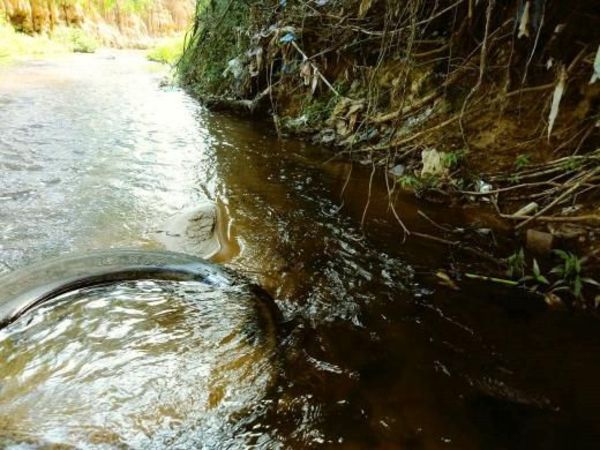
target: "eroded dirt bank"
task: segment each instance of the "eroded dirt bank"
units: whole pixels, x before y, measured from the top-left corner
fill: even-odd
[[[46,33],[61,25],[80,28],[89,33],[105,45],[116,47],[140,47],[147,46],[151,38],[166,35],[185,30],[194,11],[194,0],[160,0],[138,1],[125,0],[109,1],[91,0],[87,1],[69,0],[0,0],[0,16],[5,16],[8,22],[18,31],[29,33]]]

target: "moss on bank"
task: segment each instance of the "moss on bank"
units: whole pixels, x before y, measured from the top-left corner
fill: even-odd
[[[194,91],[197,96],[209,96],[226,95],[229,90],[233,88],[237,80],[230,78],[226,81],[224,75],[229,63],[249,49],[250,45],[250,35],[243,29],[251,24],[250,14],[251,10],[250,2],[242,1],[216,1],[198,0],[195,19],[188,47],[179,64],[179,71],[184,83]]]

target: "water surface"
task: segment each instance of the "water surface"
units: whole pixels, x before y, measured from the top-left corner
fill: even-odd
[[[244,445],[244,433],[233,434],[237,415],[243,414],[247,405],[259,405],[276,376],[272,342],[268,334],[257,325],[256,308],[251,297],[234,287],[215,290],[213,286],[198,282],[140,281],[124,282],[81,289],[55,298],[0,331],[0,360],[4,362],[0,374],[0,447],[26,443],[33,446],[57,444],[83,448],[161,448],[183,446],[189,448],[220,445]]]

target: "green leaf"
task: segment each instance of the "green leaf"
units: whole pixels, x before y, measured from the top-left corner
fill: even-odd
[[[576,271],[576,273],[580,273],[581,269],[581,260],[575,256],[573,256],[574,260],[574,268]]]
[[[525,276],[518,280],[519,283],[524,284],[525,282],[534,280],[534,278],[530,276]]]
[[[600,282],[597,281],[591,278],[587,278],[587,277],[585,278],[581,278],[581,280],[584,284],[585,283],[598,287],[600,287]]]
[[[537,261],[534,257],[533,262],[533,267],[532,269],[535,277],[538,278],[540,275],[541,274],[539,266]]]
[[[574,281],[573,286],[575,287],[574,288],[573,292],[576,298],[581,298],[582,284],[581,278],[577,277]]]
[[[556,249],[552,251],[554,253],[564,260],[568,259],[569,257],[569,255],[565,251],[558,249]]]
[[[550,284],[546,277],[542,276],[544,275],[540,275],[537,277],[537,281],[542,282],[544,284],[548,285]]]
[[[569,276],[573,271],[573,263],[572,259],[566,259],[565,262],[565,267],[564,272],[565,276]]]

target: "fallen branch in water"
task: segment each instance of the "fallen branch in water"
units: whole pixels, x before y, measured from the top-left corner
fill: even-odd
[[[521,228],[530,222],[556,206],[559,202],[563,200],[573,193],[583,184],[588,180],[593,177],[600,172],[600,167],[584,175],[580,180],[565,191],[549,204],[543,208],[537,213],[515,226],[516,231]]]
[[[519,286],[519,282],[512,280],[501,278],[486,276],[477,274],[469,273],[464,273],[465,277],[472,279],[485,281],[497,283],[502,284],[513,287]]]
[[[227,109],[232,109],[241,112],[245,112],[251,114],[255,112],[259,107],[261,102],[270,94],[272,87],[278,83],[275,83],[268,87],[251,100],[247,99],[240,99],[225,97],[210,97],[205,99],[206,104],[213,108],[217,109],[221,106]]]
[[[524,183],[517,185],[500,188],[487,191],[483,192],[479,191],[468,191],[460,190],[457,192],[464,195],[477,196],[488,196],[510,191],[520,189],[527,188],[531,188],[538,187],[543,185],[560,186],[563,184],[554,182],[546,181],[542,181],[540,182]]]
[[[513,220],[530,220],[542,222],[559,222],[566,223],[589,222],[595,222],[600,224],[600,215],[596,215],[590,214],[591,215],[571,216],[538,216],[516,215],[511,215],[501,214],[501,217],[506,219]]]

